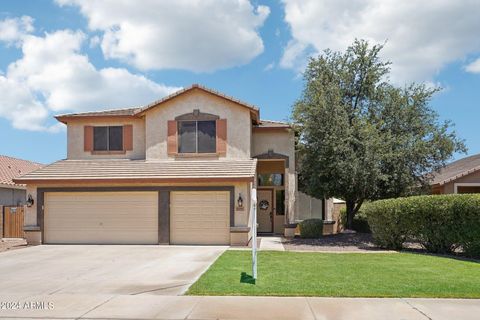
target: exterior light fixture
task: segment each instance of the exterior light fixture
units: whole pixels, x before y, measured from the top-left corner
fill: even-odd
[[[29,194],[26,202],[27,207],[29,207],[33,206],[34,202],[34,200],[31,194]]]
[[[243,208],[243,198],[241,193],[239,193],[239,196],[237,200],[237,204],[239,208]]]

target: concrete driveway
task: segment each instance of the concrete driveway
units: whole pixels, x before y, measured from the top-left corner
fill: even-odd
[[[24,296],[61,294],[132,295],[178,295],[184,293],[227,247],[211,246],[143,246],[111,245],[46,245],[5,252],[0,254],[0,296],[14,295],[19,297]]]

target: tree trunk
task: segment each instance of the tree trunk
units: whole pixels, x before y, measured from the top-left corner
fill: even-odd
[[[346,225],[346,229],[352,229],[353,227],[353,220],[355,212],[354,213],[355,206],[355,202],[350,200],[347,200],[346,203]]]

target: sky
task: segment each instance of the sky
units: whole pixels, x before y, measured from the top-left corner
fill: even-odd
[[[391,80],[400,87],[418,81],[444,89],[434,97],[431,105],[443,120],[451,120],[459,137],[465,140],[469,155],[480,153],[479,125],[480,71],[480,0],[432,0],[428,1],[362,0],[141,0],[137,1],[117,0],[1,0],[0,5],[0,153],[46,164],[66,157],[66,128],[52,117],[57,114],[138,106],[154,101],[183,87],[198,83],[258,106],[263,119],[288,120],[293,103],[300,97],[303,85],[302,73],[309,57],[318,55],[327,48],[341,52],[357,38],[369,40],[371,44],[386,43],[381,56],[392,62]]]

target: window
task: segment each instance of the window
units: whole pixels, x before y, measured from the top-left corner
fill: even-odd
[[[94,151],[123,151],[123,126],[100,126],[98,127],[94,127],[94,133],[93,131],[94,139]]]
[[[274,173],[270,174],[259,174],[258,177],[258,186],[283,186],[284,182],[284,175],[279,173]]]
[[[283,190],[276,190],[276,215],[285,215],[285,191]]]
[[[178,153],[216,153],[216,121],[178,121]]]

